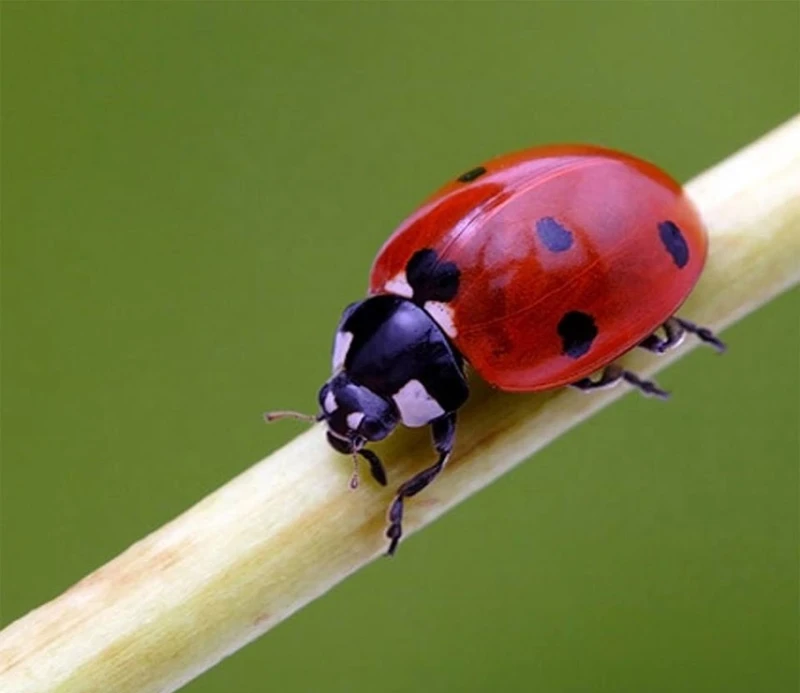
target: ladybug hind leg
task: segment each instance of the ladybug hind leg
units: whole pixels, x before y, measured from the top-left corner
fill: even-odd
[[[435,449],[440,454],[436,463],[418,473],[400,486],[388,512],[389,526],[385,534],[390,541],[387,554],[391,556],[395,553],[402,534],[402,523],[404,508],[404,499],[414,496],[428,486],[444,468],[451,454],[454,445],[456,424],[456,414],[453,412],[442,416],[431,423],[431,428]]]
[[[663,323],[664,338],[654,333],[641,342],[639,346],[652,352],[662,354],[680,344],[687,333],[696,335],[702,342],[711,346],[720,353],[724,352],[726,348],[725,344],[709,329],[698,325],[690,321],[674,316]]]
[[[644,395],[657,397],[661,399],[669,398],[669,393],[660,388],[655,382],[644,379],[634,373],[623,368],[617,364],[613,364],[606,367],[597,380],[587,377],[572,383],[572,387],[585,391],[591,391],[611,387],[621,382],[626,382],[634,386]]]

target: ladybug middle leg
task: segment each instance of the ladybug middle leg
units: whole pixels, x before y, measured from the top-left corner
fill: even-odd
[[[402,522],[404,507],[404,499],[412,497],[429,485],[444,468],[451,454],[454,445],[456,424],[456,414],[453,412],[442,416],[431,423],[431,430],[435,449],[440,454],[436,463],[420,472],[400,486],[388,512],[389,526],[385,535],[391,540],[387,553],[390,556],[394,554],[402,534]]]
[[[623,381],[635,386],[639,391],[646,395],[665,399],[669,398],[669,393],[659,388],[657,384],[652,381],[646,380],[616,364],[611,364],[604,369],[598,379],[594,380],[589,377],[580,379],[570,385],[583,391],[588,391],[607,388],[615,385]]]

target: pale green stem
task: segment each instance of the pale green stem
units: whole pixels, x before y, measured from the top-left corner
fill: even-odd
[[[173,691],[270,628],[385,551],[385,514],[392,493],[365,481],[355,493],[348,488],[350,462],[328,449],[320,426],[315,426],[89,576],[49,603],[26,615],[0,633],[0,689],[5,693],[53,691],[135,693]],[[773,298],[800,279],[800,117],[795,118],[759,141],[692,181],[688,186],[710,229],[711,253],[705,275],[681,314],[702,324],[721,329]],[[461,416],[458,445],[450,468],[426,491],[407,505],[406,534],[423,526],[625,392],[625,386],[589,395],[568,390],[532,396],[502,394],[475,383],[474,395]],[[427,433],[404,431],[394,436],[381,450],[394,479],[405,479],[432,458]],[[689,339],[682,348],[663,358],[637,352],[624,362],[646,375],[686,353],[697,341]]]

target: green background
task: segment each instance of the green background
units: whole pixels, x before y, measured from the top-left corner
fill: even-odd
[[[331,333],[343,305],[363,294],[371,257],[396,223],[439,184],[491,155],[549,141],[584,140],[634,151],[687,179],[791,116],[800,106],[800,5],[794,2],[334,4],[294,3],[3,4],[3,163],[2,621],[6,624],[62,590],[296,434],[296,425],[263,426],[259,413],[275,406],[313,410],[317,386],[327,377]],[[784,296],[724,333],[732,348],[723,359],[700,349],[660,376],[675,396],[668,405],[628,396],[403,545],[399,560],[376,562],[192,684],[186,691],[666,691],[796,692],[798,683],[798,460],[800,305],[797,292]]]

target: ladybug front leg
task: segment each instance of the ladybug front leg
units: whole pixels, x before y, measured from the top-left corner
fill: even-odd
[[[682,341],[686,333],[694,334],[703,342],[711,346],[721,353],[725,351],[726,346],[710,329],[700,326],[690,321],[674,316],[666,321],[662,326],[666,335],[663,339],[654,333],[641,342],[639,346],[653,352],[661,354],[679,345]]]
[[[581,379],[570,385],[583,391],[588,391],[607,388],[615,385],[622,381],[626,382],[632,385],[645,395],[666,399],[669,397],[669,393],[658,387],[654,382],[643,379],[631,371],[627,371],[617,364],[613,364],[606,367],[596,381],[588,377]]]
[[[456,414],[453,412],[442,416],[431,423],[431,428],[435,450],[440,454],[437,463],[425,469],[401,485],[389,510],[388,517],[390,523],[385,535],[391,540],[387,553],[390,556],[394,554],[402,534],[402,522],[404,507],[404,499],[412,497],[429,485],[444,468],[451,454],[454,444],[456,424]]]

